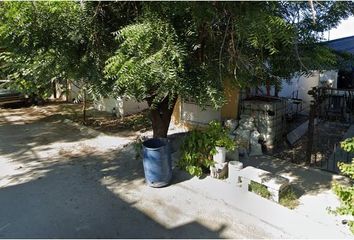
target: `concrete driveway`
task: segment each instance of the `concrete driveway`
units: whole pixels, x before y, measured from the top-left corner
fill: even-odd
[[[264,230],[264,223],[244,213],[225,208],[225,203],[201,195],[182,183],[190,178],[182,173],[175,173],[174,183],[169,187],[161,189],[153,189],[145,185],[141,160],[135,160],[132,147],[121,148],[131,140],[118,137],[106,136],[81,131],[76,127],[62,122],[56,116],[42,110],[46,108],[28,108],[26,109],[0,109],[0,238],[219,238],[223,237],[242,238],[265,238],[287,236],[275,229]]]
[[[0,109],[0,238],[348,238],[348,235],[335,226],[324,224],[295,212],[251,193],[240,192],[236,186],[208,177],[202,180],[194,178],[174,168],[174,177],[171,186],[159,189],[150,188],[145,184],[141,160],[136,160],[133,146],[128,144],[132,142],[131,138],[116,136],[109,136],[77,127],[72,124],[63,122],[51,107],[16,109]]]

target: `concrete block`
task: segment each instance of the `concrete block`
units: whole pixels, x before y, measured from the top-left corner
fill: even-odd
[[[302,124],[298,127],[289,133],[288,133],[286,137],[289,143],[292,145],[297,141],[307,132],[308,128],[309,121],[308,120]],[[315,124],[317,124],[317,119],[315,119]]]

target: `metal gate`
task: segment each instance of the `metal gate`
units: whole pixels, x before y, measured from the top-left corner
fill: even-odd
[[[333,148],[333,152],[331,156],[327,159],[321,160],[321,163],[320,168],[323,170],[328,171],[334,173],[340,173],[340,171],[338,167],[338,164],[339,162],[350,163],[354,157],[354,153],[349,153],[340,148],[340,143],[336,143]]]

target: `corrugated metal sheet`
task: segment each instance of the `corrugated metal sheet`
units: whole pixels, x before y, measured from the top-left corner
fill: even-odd
[[[335,50],[341,52],[345,52],[350,53],[354,55],[354,36],[350,36],[352,37],[347,37],[334,40],[326,42],[326,45]]]

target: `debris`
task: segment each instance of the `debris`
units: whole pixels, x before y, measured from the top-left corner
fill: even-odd
[[[297,141],[307,132],[309,122],[308,120],[302,124],[298,127],[289,133],[288,133],[286,137],[287,137],[288,142],[292,145]],[[315,126],[317,123],[317,119],[315,119]]]
[[[220,179],[226,177],[228,168],[228,163],[226,162],[224,163],[218,163],[213,166],[210,166],[210,176],[214,178]]]

